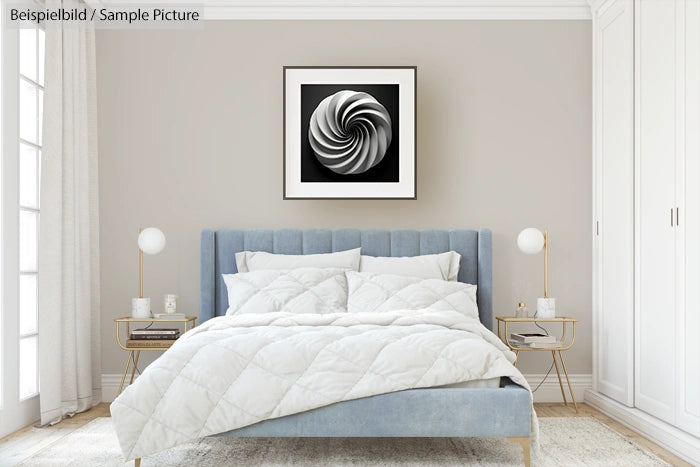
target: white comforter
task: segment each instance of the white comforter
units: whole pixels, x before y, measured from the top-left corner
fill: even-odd
[[[112,403],[111,411],[121,447],[127,459],[142,457],[193,439],[242,427],[267,419],[279,417],[342,401],[395,391],[505,376],[528,389],[526,379],[512,364],[515,356],[499,339],[477,321],[454,311],[421,310],[372,313],[295,314],[282,312],[228,316],[212,319],[184,335]]]

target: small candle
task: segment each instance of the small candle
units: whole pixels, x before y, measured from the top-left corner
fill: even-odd
[[[175,313],[177,308],[177,295],[175,294],[167,294],[165,295],[164,296],[164,301],[165,313],[170,314]]]
[[[528,318],[528,310],[525,303],[524,302],[520,302],[518,303],[518,307],[516,310],[516,318]]]

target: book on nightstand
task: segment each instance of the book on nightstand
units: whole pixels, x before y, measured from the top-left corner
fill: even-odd
[[[556,336],[552,336],[539,333],[511,333],[510,337],[511,341],[518,343],[522,343],[526,344],[533,343],[547,343],[551,344],[556,342],[557,340]]]
[[[143,340],[173,340],[178,338],[180,334],[180,329],[156,328],[144,328],[142,329],[135,329],[131,332],[130,337],[131,339],[136,340],[142,339]]]
[[[553,349],[563,347],[563,341],[547,342],[542,342],[524,343],[511,340],[510,343],[512,347],[521,348],[537,348],[548,349],[552,348]]]
[[[564,346],[562,341],[556,341],[556,340],[553,342],[534,342],[527,345],[531,348],[556,348]]]
[[[558,348],[563,347],[563,341],[547,342],[542,342],[524,343],[510,340],[510,346],[517,348],[527,348],[554,349]]]
[[[135,339],[128,339],[126,342],[126,347],[131,348],[167,348],[171,346],[175,339],[161,339],[157,340]]]
[[[160,334],[131,334],[129,339],[136,340],[175,340],[179,337],[179,333],[175,334],[166,334],[168,335]]]

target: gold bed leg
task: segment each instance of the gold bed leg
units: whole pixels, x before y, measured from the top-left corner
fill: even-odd
[[[134,459],[134,467],[140,467],[141,462],[141,458],[138,458]]]
[[[522,447],[524,458],[524,463],[525,467],[530,467],[530,437],[509,437],[508,440],[519,443]]]

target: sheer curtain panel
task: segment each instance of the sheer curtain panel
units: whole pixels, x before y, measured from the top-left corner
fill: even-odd
[[[46,32],[45,86],[43,132],[43,157],[41,171],[41,193],[42,207],[40,223],[39,253],[39,324],[41,337],[39,345],[41,424],[56,423],[67,415],[87,410],[101,401],[101,376],[98,201],[98,173],[94,31],[88,27],[67,26],[63,29],[48,25]],[[72,8],[85,6],[73,0],[48,0],[46,6]]]

